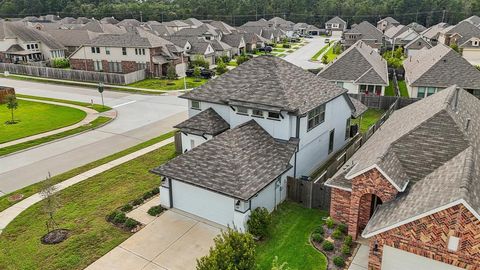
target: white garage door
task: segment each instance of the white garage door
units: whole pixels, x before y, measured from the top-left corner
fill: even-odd
[[[338,38],[342,37],[343,31],[340,31],[336,30],[338,31],[333,30],[331,34],[333,38],[334,37]]]
[[[230,198],[217,193],[206,190],[198,187],[174,180],[172,182],[173,203],[173,207],[206,219],[225,226],[232,225],[234,209],[234,200]]]
[[[431,259],[388,246],[384,246],[383,253],[382,266],[381,270],[404,270],[408,269],[423,270],[459,270],[463,269]]]

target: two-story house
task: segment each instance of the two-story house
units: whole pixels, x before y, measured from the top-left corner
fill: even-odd
[[[328,34],[329,34],[334,37],[342,37],[343,33],[347,28],[347,22],[345,21],[341,18],[337,16],[335,16],[335,17],[329,20],[325,23],[325,28]]]
[[[270,212],[286,198],[286,177],[299,177],[310,174],[350,141],[350,120],[352,116],[363,112],[366,108],[352,102],[344,89],[279,58],[271,56],[260,56],[247,62],[219,77],[181,96],[188,100],[190,118],[177,126],[181,132],[183,154],[152,171],[163,177],[160,200],[162,206],[176,208],[224,225],[234,226],[243,231],[250,212],[257,207],[266,207]]]
[[[346,30],[343,35],[343,46],[346,48],[350,47],[358,41],[361,40],[363,41],[371,47],[377,50],[379,50],[384,43],[384,37],[383,32],[378,29],[367,21],[364,21],[358,24],[352,25],[351,29]]]
[[[399,22],[395,19],[391,17],[385,17],[377,22],[377,27],[380,31],[384,32],[391,27],[400,25],[400,22]]]
[[[94,39],[89,43],[83,45],[76,50],[70,57],[70,64],[73,69],[114,73],[130,73],[139,70],[146,70],[149,75],[156,76],[165,76],[169,65],[175,66],[178,76],[184,76],[185,67],[188,61],[183,55],[184,50],[171,42],[145,31],[140,31],[123,34],[103,34]]]

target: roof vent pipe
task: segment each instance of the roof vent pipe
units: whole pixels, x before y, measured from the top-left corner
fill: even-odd
[[[468,118],[466,124],[465,130],[468,131],[470,126],[471,120],[472,119]]]

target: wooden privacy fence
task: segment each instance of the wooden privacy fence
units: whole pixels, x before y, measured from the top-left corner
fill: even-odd
[[[321,183],[296,179],[292,177],[287,177],[287,190],[288,198],[293,201],[300,203],[307,208],[317,208],[328,211],[330,207],[330,196],[331,189]]]
[[[94,83],[102,82],[108,84],[117,84],[121,85],[128,84],[145,79],[146,77],[146,70],[139,70],[131,73],[125,74],[109,73],[89,71],[63,69],[26,65],[22,65],[7,63],[0,63],[0,72],[8,71],[10,73],[14,74],[48,78],[66,80],[90,82],[96,82]]]
[[[395,109],[400,109],[413,103],[421,99],[418,98],[410,98],[390,96],[364,95],[366,94],[348,94],[353,98],[357,99],[369,108],[372,108],[386,110],[393,104],[396,103],[397,108]]]

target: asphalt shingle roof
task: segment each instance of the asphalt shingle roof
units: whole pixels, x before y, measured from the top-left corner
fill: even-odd
[[[367,21],[364,21],[360,23],[347,30],[346,33],[356,33],[361,34],[361,39],[364,40],[374,40],[377,42],[381,42],[383,37],[383,33],[378,29]]]
[[[153,173],[181,181],[243,200],[248,200],[291,167],[290,161],[298,145],[298,140],[292,138],[288,141],[281,141],[273,138],[258,124],[253,120],[249,121],[225,132],[198,146],[163,165],[152,170]]]
[[[295,113],[302,115],[322,104],[346,93],[346,90],[328,81],[298,67],[282,59],[271,56],[259,56],[244,63],[238,67],[215,79],[211,80],[205,84],[181,96],[183,98],[222,104],[228,104],[234,102],[239,102],[265,106]]]
[[[336,23],[345,25],[346,23],[346,21],[345,21],[339,17],[337,16],[336,16],[332,18],[325,23],[328,24]]]
[[[208,134],[214,136],[227,130],[231,127],[213,108],[209,108],[192,117],[177,125],[174,127],[179,129],[183,132],[203,136],[201,135]]]

